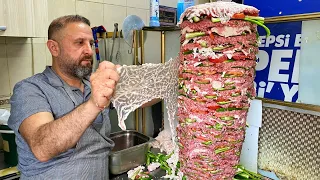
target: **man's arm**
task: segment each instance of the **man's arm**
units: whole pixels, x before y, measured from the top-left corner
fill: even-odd
[[[43,162],[47,161],[73,147],[74,147],[82,135],[94,120],[103,107],[109,106],[111,97],[113,95],[116,84],[119,79],[119,75],[116,71],[116,66],[109,62],[105,62],[99,63],[99,67],[97,71],[91,75],[90,80],[92,86],[90,99],[66,115],[58,119],[54,120],[52,114],[48,112],[40,112],[32,115],[24,120],[19,127],[19,131],[26,141],[37,159]]]
[[[75,109],[71,112],[55,121],[51,113],[47,112],[41,112],[33,115],[24,120],[21,125],[19,129],[20,133],[25,139],[29,145],[33,153],[38,160],[42,162],[45,162],[75,146],[84,132],[90,125],[94,120],[100,111],[90,100]]]

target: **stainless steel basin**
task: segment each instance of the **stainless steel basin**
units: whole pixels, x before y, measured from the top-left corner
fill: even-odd
[[[122,131],[110,134],[111,139],[115,142],[115,146],[109,156],[109,167],[110,173],[115,174],[120,174],[125,172],[140,165],[145,164],[146,160],[146,154],[149,148],[149,143],[155,139],[149,137],[138,132],[133,130],[125,130],[127,131]]]

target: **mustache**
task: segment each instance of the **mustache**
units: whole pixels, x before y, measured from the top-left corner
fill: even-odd
[[[93,59],[93,56],[89,55],[86,55],[88,56],[83,56],[85,57],[81,58],[81,61],[86,61],[90,60],[92,63]]]

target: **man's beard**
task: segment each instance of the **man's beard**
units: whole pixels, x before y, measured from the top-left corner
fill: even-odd
[[[68,57],[62,57],[59,61],[59,65],[63,72],[64,72],[72,76],[77,78],[82,79],[87,76],[89,76],[92,72],[92,65],[93,61],[92,56],[85,56],[79,61],[73,60],[72,58]],[[91,63],[92,64],[82,65],[81,66],[82,61],[90,61]]]

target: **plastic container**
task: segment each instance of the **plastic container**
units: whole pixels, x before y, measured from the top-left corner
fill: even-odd
[[[181,15],[188,7],[192,6],[196,5],[195,4],[194,0],[178,0],[177,7],[177,21],[178,23]]]
[[[150,0],[150,17],[149,26],[152,27],[158,27],[160,26],[159,19],[159,0]]]
[[[0,125],[0,131],[3,141],[4,159],[4,160],[6,164],[11,166],[15,166],[18,164],[18,160],[17,147],[15,140],[15,136],[14,131],[13,131],[6,125]]]

